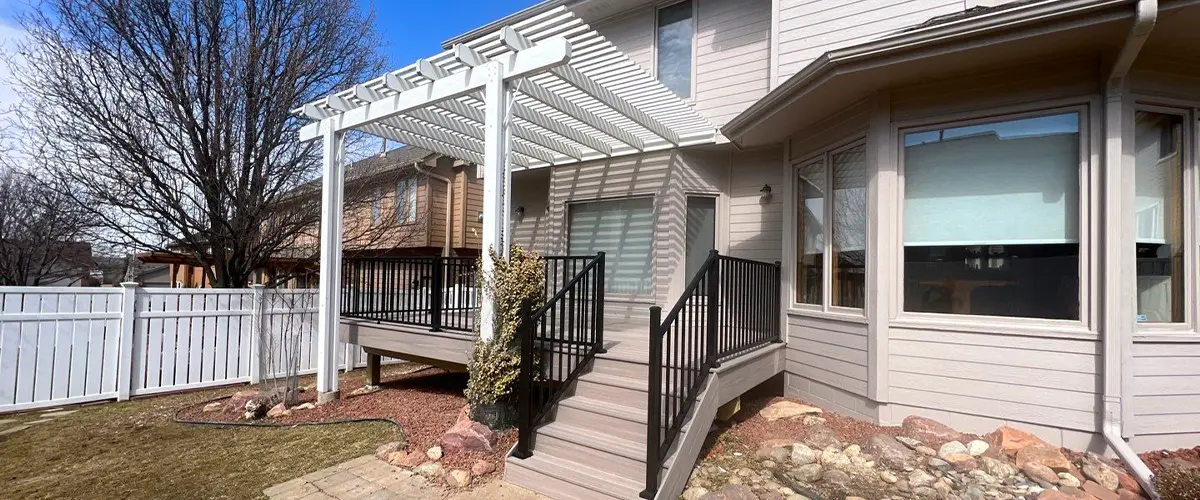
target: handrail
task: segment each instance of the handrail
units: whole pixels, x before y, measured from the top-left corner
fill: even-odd
[[[475,284],[478,265],[476,258],[431,256],[433,257],[376,257],[347,259],[343,261],[342,316],[387,323],[393,323],[427,327],[434,332],[444,330],[471,332],[475,327],[475,310],[478,306],[478,291]]]
[[[646,451],[646,489],[641,492],[640,497],[652,499],[658,491],[659,473],[672,446],[681,433],[684,422],[712,370],[718,367],[722,361],[769,343],[781,341],[780,265],[720,255],[713,249],[664,320],[661,306],[650,307],[647,446]]]
[[[521,305],[519,333],[521,363],[518,384],[518,442],[513,454],[517,458],[527,458],[532,455],[533,428],[545,418],[596,355],[604,352],[603,329],[604,282],[605,257],[603,252],[599,252],[578,271],[543,305],[534,312],[528,300]]]

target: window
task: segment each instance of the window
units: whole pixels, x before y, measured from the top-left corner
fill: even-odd
[[[401,223],[413,223],[417,221],[417,179],[413,177],[407,177],[402,179],[398,182],[396,194],[396,209],[397,221]]]
[[[867,213],[867,173],[864,144],[858,143],[850,146],[831,150],[797,168],[797,257],[796,302],[806,304],[862,309],[865,301]],[[832,220],[825,215],[832,214]]]
[[[1065,113],[906,133],[903,137],[903,173],[904,311],[1075,320],[1080,318],[1080,180],[1081,151],[1080,112]]]
[[[1138,110],[1135,120],[1135,191],[1137,303],[1137,322],[1180,323],[1185,321],[1184,215],[1183,130],[1183,116]]]
[[[382,220],[383,202],[384,194],[381,189],[377,189],[372,200],[372,226],[377,226],[381,224]]]
[[[568,255],[591,255],[601,251],[605,251],[605,292],[634,295],[650,295],[652,291],[653,257],[652,249],[653,233],[653,198],[645,197],[591,202],[573,203],[568,206]]]
[[[712,197],[690,196],[686,199],[685,256],[685,282],[695,275],[703,265],[707,258],[710,251],[716,248],[716,199]]]
[[[693,9],[691,0],[687,0],[658,9],[657,32],[656,76],[665,86],[682,98],[691,98],[692,76],[692,52],[694,28],[693,23]]]

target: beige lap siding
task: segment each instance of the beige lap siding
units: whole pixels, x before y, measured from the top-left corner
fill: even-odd
[[[786,356],[787,394],[805,399],[821,405],[833,405],[830,409],[873,421],[877,420],[874,404],[867,400],[867,325],[861,322],[841,321],[789,314],[787,326],[787,351]]]
[[[1132,408],[1133,420],[1130,424],[1139,439],[1150,441],[1166,439],[1175,434],[1200,434],[1200,343],[1156,342],[1136,341],[1133,346],[1132,356],[1133,388]]]

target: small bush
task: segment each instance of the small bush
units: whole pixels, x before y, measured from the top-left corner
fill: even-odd
[[[1155,488],[1163,500],[1191,500],[1200,499],[1200,468],[1187,468],[1174,465],[1165,468],[1154,477]]]

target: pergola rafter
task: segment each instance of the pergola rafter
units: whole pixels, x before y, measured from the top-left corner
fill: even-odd
[[[322,203],[318,370],[318,399],[327,398],[337,389],[335,357],[340,306],[343,172],[343,141],[345,133],[356,131],[416,146],[479,165],[483,180],[483,244],[507,255],[512,168],[538,168],[716,141],[716,129],[693,109],[569,11],[561,7],[530,18],[340,92],[293,110],[299,115],[317,121],[301,128],[300,140],[324,140]],[[493,303],[485,296],[480,301],[480,337],[492,337]],[[491,273],[492,259],[483,259],[482,273]]]

